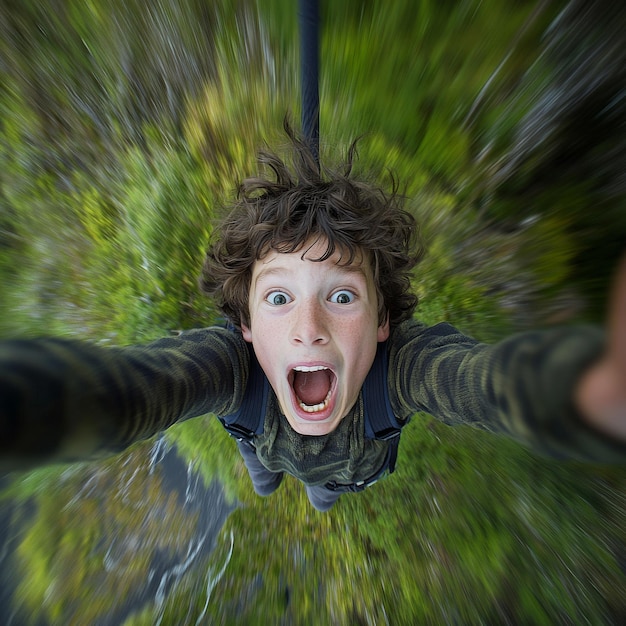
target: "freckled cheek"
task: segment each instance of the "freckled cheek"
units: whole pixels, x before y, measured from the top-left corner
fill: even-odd
[[[375,319],[370,317],[365,319],[361,318],[353,319],[338,320],[336,326],[336,330],[342,334],[342,336],[351,341],[366,341],[371,337],[377,337],[377,318]]]
[[[373,361],[376,352],[377,342],[377,335],[375,334],[375,328],[371,325],[365,325],[360,327],[352,327],[345,332],[342,336],[342,351],[347,364],[350,363],[351,376],[360,384],[369,370]]]
[[[276,359],[280,355],[284,355],[284,348],[286,348],[284,339],[286,334],[279,328],[266,328],[262,333],[260,340],[263,348]]]
[[[280,338],[285,332],[285,325],[284,321],[278,320],[272,317],[266,317],[262,314],[258,313],[252,317],[252,327],[258,338],[264,341],[274,341]]]

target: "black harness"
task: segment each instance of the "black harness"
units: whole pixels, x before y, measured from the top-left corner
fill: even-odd
[[[408,421],[400,422],[393,413],[389,399],[387,385],[387,371],[388,365],[387,342],[380,342],[378,346],[374,362],[366,378],[362,389],[364,405],[364,422],[366,438],[387,441],[389,445],[387,457],[379,470],[366,480],[344,485],[333,480],[325,484],[326,488],[334,491],[351,492],[361,491],[381,478],[387,471],[391,473],[395,470],[401,430]],[[254,437],[263,431],[270,386],[269,382],[257,360],[252,346],[248,344],[250,359],[250,370],[248,382],[242,403],[238,411],[227,416],[219,417],[220,421],[229,434],[238,440],[254,448]]]

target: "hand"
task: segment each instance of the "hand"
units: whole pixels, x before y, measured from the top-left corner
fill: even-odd
[[[620,262],[610,301],[606,352],[603,357],[584,374],[580,381],[575,394],[577,407],[588,423],[598,430],[615,438],[626,441],[626,254]]]

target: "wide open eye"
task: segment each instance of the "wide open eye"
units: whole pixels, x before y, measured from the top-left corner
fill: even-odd
[[[348,304],[354,301],[355,295],[350,291],[344,290],[340,290],[331,295],[330,300],[331,302],[339,304]]]
[[[275,306],[281,306],[290,303],[292,300],[291,296],[281,291],[272,291],[266,296],[265,300],[269,303]]]

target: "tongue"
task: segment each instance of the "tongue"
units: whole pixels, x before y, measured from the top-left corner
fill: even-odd
[[[330,379],[328,371],[324,370],[310,372],[302,372],[296,371],[294,377],[293,386],[297,396],[305,405],[312,406],[322,403],[325,399],[330,388]]]

